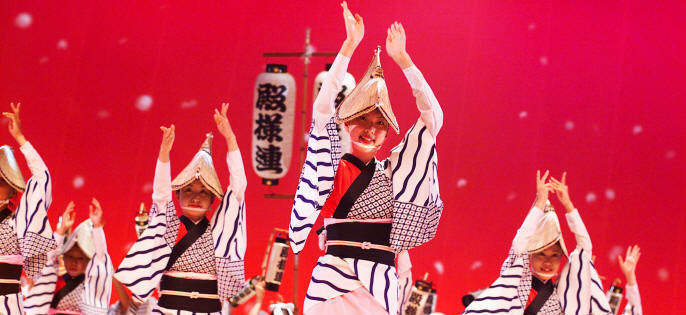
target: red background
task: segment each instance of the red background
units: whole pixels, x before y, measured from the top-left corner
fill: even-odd
[[[593,241],[597,267],[608,283],[620,275],[615,256],[630,244],[640,244],[644,251],[637,272],[646,313],[674,314],[685,308],[684,243],[686,220],[684,212],[684,103],[686,4],[680,1],[577,1],[570,5],[552,1],[468,1],[352,1],[349,6],[365,18],[366,34],[348,70],[359,79],[370,59],[374,46],[384,43],[386,27],[395,20],[403,22],[408,34],[408,50],[428,80],[445,112],[445,124],[438,138],[440,184],[446,206],[436,239],[412,252],[415,278],[429,271],[439,291],[438,310],[447,313],[462,311],[460,296],[493,282],[515,232],[533,199],[535,170],[549,168],[556,175],[567,169],[572,198],[585,220]],[[253,83],[267,62],[285,63],[302,86],[302,60],[261,57],[264,51],[301,51],[306,27],[312,28],[312,43],[318,51],[337,51],[345,35],[339,4],[334,1],[200,1],[0,1],[0,103],[5,111],[11,101],[21,101],[25,134],[42,155],[53,175],[54,202],[49,216],[53,224],[69,200],[76,200],[80,221],[87,216],[87,200],[96,195],[104,206],[110,256],[118,263],[135,237],[133,219],[141,201],[148,203],[160,138],[159,126],[174,123],[178,128],[171,161],[174,175],[192,158],[207,131],[216,131],[210,112],[223,101],[231,101],[230,117],[242,151],[248,177],[247,214],[249,244],[246,259],[248,277],[258,272],[269,231],[274,227],[287,227],[292,201],[265,199],[264,193],[294,194],[299,170],[295,151],[291,170],[278,187],[268,190],[251,170],[250,149]],[[384,54],[383,59],[392,102],[403,132],[418,118],[410,88],[398,67]],[[318,250],[313,236],[301,256],[300,305]],[[228,184],[224,141],[215,141],[215,163],[224,186]],[[146,112],[134,106],[139,95],[151,95],[154,103]],[[310,81],[333,58],[319,58],[312,61]],[[33,23],[27,28],[16,27],[15,19],[22,11],[31,14]],[[287,276],[281,293],[291,300],[292,275]],[[391,136],[383,150],[384,155],[401,137]],[[1,142],[16,145],[8,134],[2,132]],[[76,177],[83,178],[83,186],[73,185]],[[567,243],[575,244],[565,226]]]

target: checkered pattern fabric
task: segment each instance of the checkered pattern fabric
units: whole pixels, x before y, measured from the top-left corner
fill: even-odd
[[[332,119],[326,124],[326,128],[329,138],[331,145],[331,158],[334,169],[334,174],[337,170],[338,166],[341,156],[341,139],[338,132],[338,125],[334,122],[334,118],[330,118]]]
[[[428,207],[419,206],[412,203],[394,201],[393,227],[391,233],[391,246],[398,252],[418,246],[432,239],[435,235],[443,207],[442,205],[432,204]]]
[[[0,255],[19,255],[21,254],[18,242],[18,240],[16,236],[16,232],[12,223],[12,216],[8,217],[0,223]]]
[[[165,212],[166,220],[166,225],[167,225],[164,236],[165,240],[169,246],[173,248],[175,244],[179,229],[180,221],[177,216],[175,207],[173,202],[169,201],[167,204],[167,208]],[[153,208],[155,208],[154,214],[158,213],[157,212],[156,206],[153,202]],[[152,208],[150,212],[153,213]]]
[[[356,201],[348,214],[348,219],[366,219],[389,218],[393,218],[393,204],[392,183],[384,171],[383,166],[377,165],[377,168],[370,183]]]
[[[57,306],[57,310],[81,311],[80,305],[82,305],[83,293],[86,288],[83,282],[80,284],[65,296],[61,299]]]
[[[21,250],[25,255],[24,268],[25,273],[30,277],[32,277],[40,272],[40,271],[45,265],[47,261],[47,253],[56,247],[55,241],[51,238],[45,238],[38,234],[31,232],[27,232],[25,238],[19,239],[19,246]]]
[[[216,257],[217,275],[219,295],[222,300],[225,300],[239,292],[245,286],[244,262],[243,260],[239,261],[230,261],[229,258],[223,257]]]
[[[216,275],[216,270],[214,250],[214,243],[211,228],[208,227],[203,235],[194,242],[176,261],[169,270],[174,271],[190,272],[211,274]],[[175,219],[178,223],[178,218]]]

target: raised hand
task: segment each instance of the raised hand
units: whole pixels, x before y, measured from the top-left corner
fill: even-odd
[[[103,222],[103,218],[102,220],[103,213],[102,208],[98,200],[94,198],[93,197],[91,203],[89,206],[89,216],[92,223],[95,228],[101,227],[104,225]]]
[[[636,279],[635,270],[639,259],[641,255],[640,248],[637,244],[633,246],[628,246],[626,254],[624,260],[620,254],[618,258],[620,268],[624,274],[628,285],[636,285]]]
[[[161,162],[169,162],[169,154],[173,145],[175,137],[175,126],[172,124],[169,128],[162,126],[159,128],[163,131],[162,142],[160,148],[159,157],[158,157]]]
[[[70,201],[67,206],[61,217],[61,219],[56,230],[57,234],[64,236],[72,227],[75,221],[75,203],[72,201]]]
[[[214,118],[218,131],[227,139],[236,136],[233,132],[227,116],[227,112],[229,103],[222,103],[221,113],[218,109],[214,109]]]
[[[545,208],[545,206],[548,199],[548,194],[552,189],[552,185],[549,183],[545,183],[549,173],[548,169],[541,177],[540,170],[537,170],[536,182],[536,186],[537,192],[535,206],[543,211]]]
[[[10,103],[11,108],[13,112],[3,112],[2,114],[9,119],[8,129],[10,134],[13,136],[20,146],[24,144],[27,141],[24,136],[21,129],[20,110],[21,103],[13,104],[15,103]]]
[[[568,187],[566,184],[566,172],[564,172],[561,179],[563,180],[559,181],[551,176],[550,181],[555,192],[559,200],[563,205],[568,213],[574,211],[574,206],[571,201],[569,194]]]
[[[396,21],[387,29],[386,50],[387,54],[403,69],[413,66],[412,60],[406,50],[406,36],[405,31],[401,23]]]
[[[341,49],[341,53],[347,57],[351,57],[354,51],[361,41],[364,36],[364,25],[362,17],[358,14],[353,15],[353,14],[349,9],[346,1],[342,1],[341,5],[343,9],[343,16],[345,24],[346,32],[346,39],[342,48]]]
[[[214,119],[217,126],[218,131],[223,135],[227,142],[228,149],[229,153],[238,149],[236,138],[229,121],[227,115],[227,111],[230,103],[222,103],[221,113],[218,109],[214,109]]]

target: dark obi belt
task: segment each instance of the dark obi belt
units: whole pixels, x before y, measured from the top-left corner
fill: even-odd
[[[0,295],[4,295],[15,294],[21,292],[20,283],[20,279],[22,272],[22,265],[11,264],[5,263],[0,263]]]
[[[395,266],[395,254],[390,247],[390,236],[392,225],[391,223],[344,222],[326,225],[327,250],[326,253],[342,258],[354,258],[377,262],[391,266]],[[352,245],[343,245],[349,243]]]
[[[158,305],[167,309],[184,310],[192,312],[207,313],[220,312],[222,308],[218,295],[217,280],[204,280],[179,278],[163,275],[160,284],[160,297],[158,301]]]

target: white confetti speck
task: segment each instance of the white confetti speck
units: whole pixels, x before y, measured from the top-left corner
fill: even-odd
[[[545,66],[546,65],[548,65],[548,57],[546,56],[541,56],[539,59],[540,63]]]
[[[149,95],[143,95],[139,96],[136,102],[136,107],[141,111],[148,111],[151,107],[153,103],[153,98]]]
[[[441,275],[444,273],[445,267],[444,269],[444,265],[441,261],[437,261],[434,263],[434,267],[439,275]]]
[[[605,191],[605,197],[609,200],[614,200],[616,196],[615,191],[611,188],[607,188]]]
[[[73,182],[73,187],[76,189],[78,189],[84,186],[85,182],[84,178],[81,176],[78,175],[74,177]]]
[[[182,101],[181,104],[181,108],[185,109],[192,108],[198,105],[198,103],[196,99],[192,99],[187,101]]]
[[[148,193],[153,191],[153,184],[150,182],[148,182],[143,185],[142,190],[144,193]]]
[[[467,185],[467,180],[464,178],[460,178],[457,183],[457,187],[459,188],[463,187]]]
[[[507,196],[506,199],[507,201],[511,201],[515,199],[517,196],[518,195],[514,192],[510,192]]]
[[[635,125],[632,130],[633,134],[636,135],[637,135],[643,132],[643,127],[640,125]]]
[[[569,121],[566,121],[564,126],[566,130],[570,131],[574,129],[575,125],[573,121],[567,120]]]
[[[624,250],[624,248],[623,247],[619,245],[616,245],[612,247],[608,253],[608,259],[611,264],[613,264],[617,263],[617,257],[623,254]]]
[[[123,37],[119,39],[118,44],[121,45],[125,44],[128,40],[128,38],[124,37]]]
[[[535,29],[536,27],[536,23],[533,23],[533,22],[528,25],[528,30],[531,31]]]
[[[96,113],[96,117],[100,119],[105,119],[109,117],[111,115],[109,111],[105,110],[100,110]]]
[[[665,268],[663,267],[658,270],[657,273],[658,278],[662,281],[665,282],[669,279],[669,271]]]
[[[587,203],[591,203],[595,201],[596,201],[597,198],[595,194],[596,193],[590,192],[586,194],[586,201]]]
[[[68,42],[64,39],[60,39],[57,44],[57,48],[61,50],[66,50],[68,47]]]
[[[470,270],[475,270],[483,266],[483,263],[479,260],[477,260],[473,262],[470,268],[472,269]]]
[[[526,111],[521,111],[518,116],[520,118],[518,119],[523,119],[527,117],[528,116],[528,112]]]
[[[39,63],[44,64],[48,62],[49,61],[49,57],[45,56],[43,56],[39,61]]]
[[[666,152],[665,157],[666,159],[670,160],[675,158],[676,156],[676,151],[672,150],[670,150]]]
[[[15,26],[22,29],[25,29],[31,26],[33,21],[31,14],[27,13],[28,12],[24,12],[19,14],[18,14],[15,19]]]

